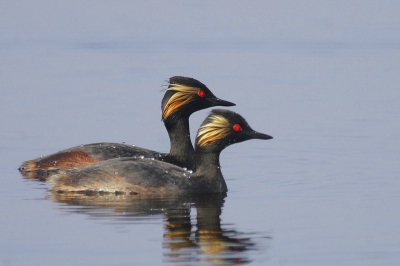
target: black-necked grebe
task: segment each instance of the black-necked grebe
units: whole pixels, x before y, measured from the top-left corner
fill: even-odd
[[[148,159],[120,158],[100,162],[80,169],[72,170],[53,176],[51,190],[56,192],[70,192],[91,193],[95,192],[149,195],[181,194],[192,193],[206,193],[227,192],[227,187],[220,169],[219,156],[221,151],[229,145],[251,139],[271,139],[271,136],[254,131],[248,124],[242,116],[231,111],[218,109],[212,111],[199,128],[196,139],[195,157],[196,167],[194,172],[165,162]]]
[[[150,157],[183,167],[194,168],[194,150],[190,139],[189,122],[189,118],[192,113],[207,108],[215,106],[234,106],[235,104],[218,98],[202,83],[196,79],[179,76],[174,76],[169,79],[169,86],[166,91],[161,103],[162,119],[168,132],[171,146],[170,153],[166,154],[134,146],[115,143],[97,143],[78,146],[67,149],[47,156],[24,162],[19,169],[23,175],[34,178],[37,177],[36,173],[42,173],[43,171],[56,170],[76,169],[101,161],[115,158],[126,157]]]

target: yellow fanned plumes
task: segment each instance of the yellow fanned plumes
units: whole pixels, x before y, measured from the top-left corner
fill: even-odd
[[[184,85],[176,84],[171,84],[171,86],[166,90],[169,91],[176,91],[168,101],[165,106],[163,110],[162,116],[164,120],[168,118],[168,116],[176,111],[183,106],[191,102],[196,99],[199,88],[193,87],[189,87]]]
[[[203,146],[221,139],[229,135],[230,131],[230,124],[229,120],[221,116],[217,115],[212,115],[208,118],[212,121],[200,127],[197,137],[198,137],[198,144],[199,146]]]

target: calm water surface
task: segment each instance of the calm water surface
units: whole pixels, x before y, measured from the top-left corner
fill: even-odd
[[[59,3],[37,1],[21,3],[9,1],[0,3],[0,211],[0,265],[208,265],[247,264],[258,265],[400,265],[400,64],[400,4],[396,1],[364,1],[282,2],[254,1],[250,3],[205,1],[198,2],[141,3],[96,1]],[[169,140],[160,119],[160,104],[166,79],[174,75],[185,75],[202,80],[217,96],[238,104],[231,109],[243,115],[255,130],[274,136],[270,141],[253,140],[229,147],[221,153],[222,169],[230,191],[225,195],[159,198],[150,200],[110,195],[69,197],[48,193],[48,184],[23,178],[16,169],[22,161],[81,144],[107,141],[132,143],[142,147],[168,152]],[[208,111],[204,110],[191,117],[192,137]]]

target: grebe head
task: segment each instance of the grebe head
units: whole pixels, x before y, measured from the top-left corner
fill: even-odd
[[[161,106],[162,114],[162,120],[165,120],[173,114],[175,115],[189,117],[194,112],[207,108],[215,106],[235,106],[234,103],[217,98],[205,85],[196,79],[179,76],[174,76],[169,79],[169,85],[163,98]]]
[[[219,109],[214,109],[204,121],[198,131],[196,139],[196,151],[201,150],[205,150],[213,152],[219,152],[229,145],[252,139],[272,139],[271,136],[253,130],[242,116],[232,111]]]

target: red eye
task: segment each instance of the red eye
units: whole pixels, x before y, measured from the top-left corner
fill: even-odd
[[[198,96],[203,98],[204,96],[205,98],[205,94],[204,90],[199,90],[197,94],[198,94]]]
[[[239,124],[235,124],[234,126],[233,124],[233,130],[236,131],[241,131],[242,129],[242,128]]]

